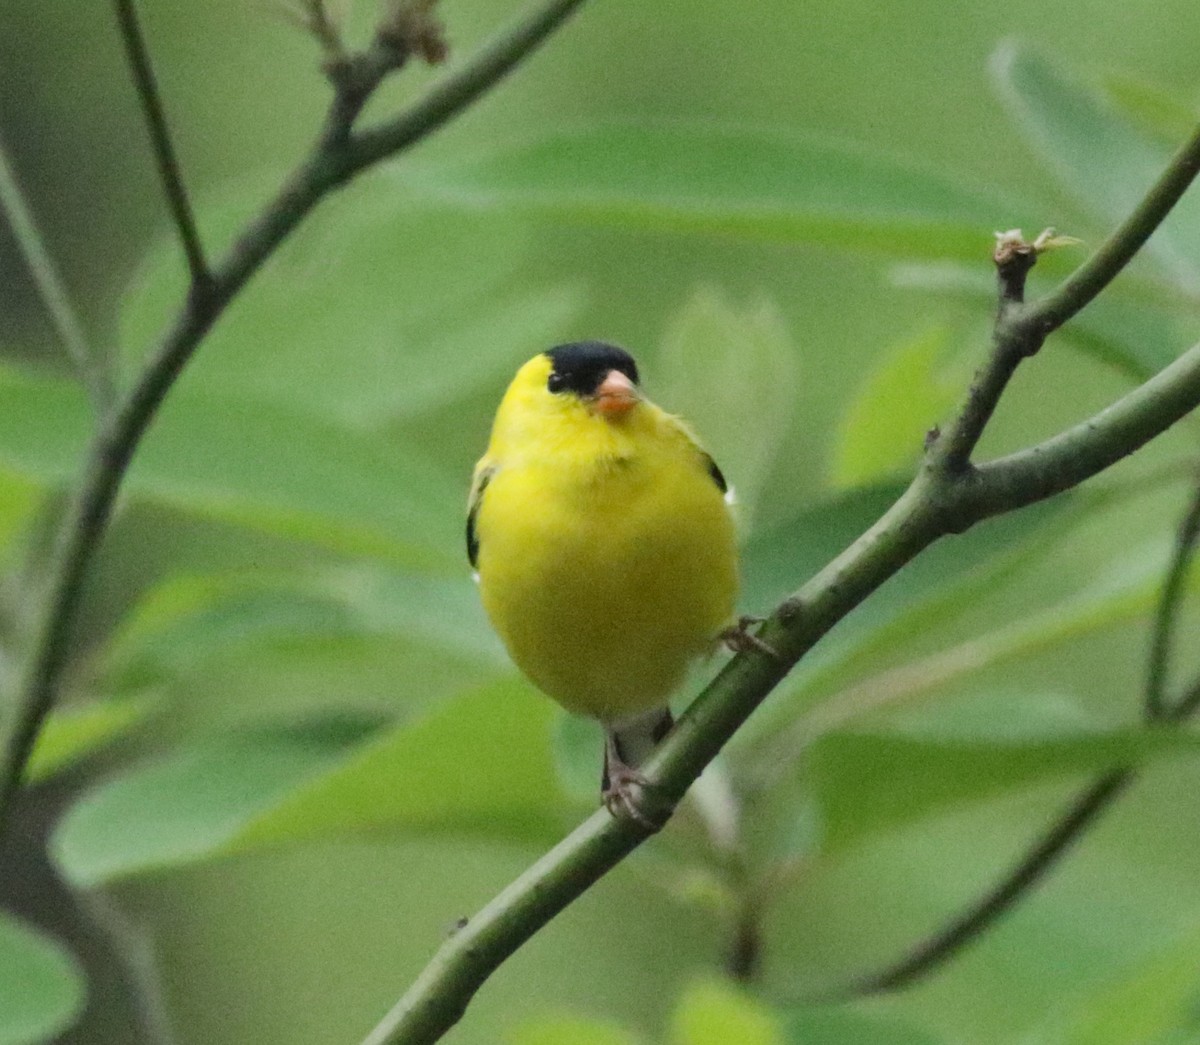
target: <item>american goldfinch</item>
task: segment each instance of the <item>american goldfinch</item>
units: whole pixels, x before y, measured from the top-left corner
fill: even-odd
[[[612,813],[646,821],[636,790],[646,783],[636,769],[673,724],[666,699],[681,681],[691,660],[725,637],[738,589],[735,535],[721,471],[681,420],[666,413],[642,395],[635,361],[626,351],[601,341],[561,344],[521,366],[498,407],[487,451],[475,467],[466,530],[469,559],[477,572],[483,606],[517,666],[539,688],[570,711],[600,720],[606,734],[602,798]]]

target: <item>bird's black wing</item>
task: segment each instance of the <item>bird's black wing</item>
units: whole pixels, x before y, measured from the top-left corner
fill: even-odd
[[[727,483],[725,477],[713,458],[705,452],[702,452],[704,460],[709,474],[722,493],[727,493],[728,489]]]
[[[466,524],[466,538],[468,558],[472,568],[478,568],[479,542],[477,527],[477,518],[484,492],[495,471],[495,467],[491,466],[477,470],[468,503],[468,512]]]

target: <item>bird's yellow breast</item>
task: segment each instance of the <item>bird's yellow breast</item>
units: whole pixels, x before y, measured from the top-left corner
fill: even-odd
[[[476,519],[479,548],[478,570],[483,604],[519,668],[545,692],[571,710],[611,722],[662,704],[681,680],[690,660],[707,649],[732,616],[737,586],[735,536],[728,508],[703,455],[682,425],[649,402],[639,404],[628,424],[614,425],[603,421],[561,425],[541,438],[489,452],[492,470]]]

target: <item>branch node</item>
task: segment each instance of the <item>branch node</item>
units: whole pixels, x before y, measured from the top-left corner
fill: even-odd
[[[806,609],[805,601],[797,595],[791,595],[781,603],[776,612],[776,617],[781,625],[789,628],[802,618]]]
[[[995,232],[996,244],[993,255],[1000,286],[1001,316],[1007,303],[1019,303],[1024,301],[1025,284],[1028,273],[1036,263],[1039,252],[1037,244],[1048,233],[1052,235],[1054,230],[1048,230],[1032,242],[1026,241],[1020,229],[1013,229],[1003,232]]]
[[[310,19],[311,31],[322,42],[326,55],[322,70],[334,89],[334,95],[321,142],[325,151],[337,151],[349,142],[353,126],[369,99],[387,77],[403,68],[412,56],[417,55],[430,64],[438,64],[446,58],[448,51],[442,24],[432,10],[438,0],[392,0],[369,46],[359,51],[348,52],[342,44],[340,33],[325,12],[323,0],[309,0],[309,10],[322,12]]]
[[[1031,241],[1025,239],[1020,228],[995,233],[996,245],[993,256],[1001,286],[1001,316],[1005,314],[1005,303],[1023,303],[1026,277],[1041,254],[1063,247],[1082,243],[1078,238],[1060,234],[1052,227],[1047,227]],[[1044,337],[1054,326],[1046,326],[1043,331],[1039,324],[1039,331]]]
[[[412,54],[419,55],[429,66],[443,63],[449,54],[444,25],[433,11],[439,0],[391,0],[382,19],[376,29],[376,45],[390,48],[405,59]]]
[[[212,303],[217,285],[216,279],[210,271],[206,270],[194,274],[188,289],[185,306],[186,310],[194,314],[203,314],[209,309]]]
[[[994,326],[991,357],[976,374],[963,406],[943,439],[939,429],[930,430],[925,441],[926,465],[931,471],[960,480],[966,475],[975,449],[1001,397],[1021,361],[1036,354],[1054,326],[1045,323],[1041,314],[1025,305],[1026,279],[1041,253],[1072,240],[1058,235],[1053,228],[1047,228],[1030,242],[1018,228],[997,233],[993,256],[998,282],[998,302]]]

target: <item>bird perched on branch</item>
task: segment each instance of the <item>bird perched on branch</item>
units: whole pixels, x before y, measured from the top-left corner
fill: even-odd
[[[477,571],[483,605],[516,664],[539,688],[570,711],[600,720],[606,735],[602,798],[612,813],[648,822],[638,791],[646,783],[636,769],[673,725],[667,701],[695,657],[713,648],[717,640],[746,633],[727,628],[733,614],[737,587],[737,556],[725,478],[685,424],[642,396],[635,360],[624,350],[603,342],[587,341],[557,346],[521,366],[497,409],[488,450],[475,468],[466,529],[469,559]]]

